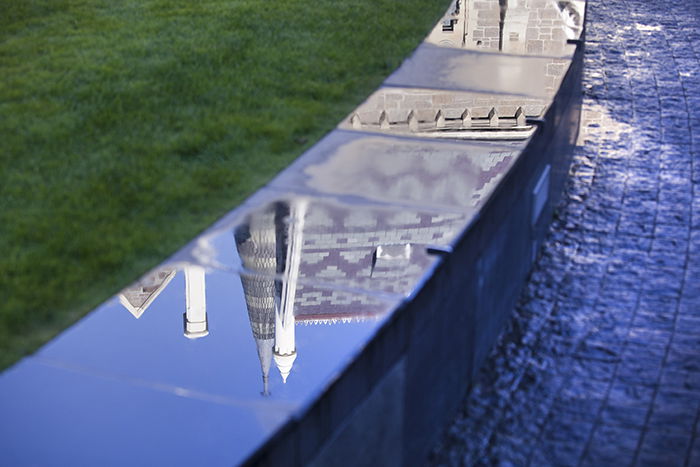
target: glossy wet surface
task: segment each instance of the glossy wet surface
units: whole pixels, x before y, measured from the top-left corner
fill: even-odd
[[[430,209],[455,211],[473,215],[488,197],[500,179],[516,160],[523,145],[510,145],[506,142],[482,143],[442,141],[384,136],[352,131],[334,130],[270,183],[271,188],[293,190],[318,196],[343,196],[349,200],[360,199],[373,202],[424,207]]]
[[[446,48],[424,43],[401,66],[398,70],[388,77],[385,83],[390,86],[403,87],[417,87],[434,89],[513,94],[526,97],[551,99],[558,88],[566,69],[566,64],[575,51],[575,45],[567,45],[568,58],[507,55],[496,53],[487,53]]]
[[[549,103],[547,100],[520,96],[488,93],[443,91],[438,90],[410,88],[383,87],[374,93],[347,118],[340,124],[339,128],[426,138],[468,140],[524,141],[534,133],[534,126],[528,123],[527,119],[541,117],[545,112]]]
[[[441,260],[430,249],[448,251],[463,230],[474,221],[504,175],[513,167],[535,129],[527,119],[541,116],[567,68],[574,46],[565,42],[569,34],[576,38],[576,22],[558,2],[523,2],[536,13],[528,20],[515,6],[496,19],[502,41],[508,38],[508,47],[453,47],[443,43],[423,45],[367,102],[269,184],[166,262],[124,290],[24,361],[0,375],[0,433],[4,463],[131,464],[135,463],[232,465],[244,461],[270,437],[305,411],[345,368],[404,300],[411,298]],[[539,48],[519,49],[517,32],[523,27],[551,37]],[[470,2],[476,15],[483,4],[499,5],[495,2]],[[489,28],[495,18],[488,12]]]
[[[53,464],[53,456],[80,463],[90,459],[109,458],[112,464],[127,463],[133,454],[120,441],[130,433],[139,438],[148,436],[151,428],[160,441],[142,449],[146,456],[158,454],[159,462],[182,464],[185,458],[232,465],[243,460],[325,387],[371,336],[398,301],[309,285],[296,285],[292,296],[282,296],[296,305],[292,307],[282,305],[283,312],[275,314],[275,288],[283,288],[287,283],[266,277],[241,276],[188,264],[172,264],[163,266],[124,291],[44,347],[29,362],[2,373],[4,394],[19,393],[26,387],[32,394],[1,405],[4,420],[21,420],[20,426],[2,423],[3,461],[25,462],[32,449],[34,462]],[[105,453],[81,452],[84,445],[105,447]],[[136,447],[148,441],[137,439]],[[162,440],[170,438],[166,450]]]
[[[700,464],[699,414],[700,397],[700,217],[698,132],[700,101],[700,9],[696,2],[654,2],[609,0],[589,3],[582,143],[575,156],[571,182],[553,228],[507,332],[487,362],[459,414],[433,452],[433,465],[653,465],[676,466]]]
[[[404,207],[400,209],[379,205],[341,203],[329,197],[308,197],[267,189],[253,197],[260,200],[253,207],[233,223],[211,231],[199,238],[191,254],[199,263],[218,269],[259,275],[283,281],[290,262],[295,261],[296,281],[300,284],[326,285],[351,290],[369,291],[400,297],[409,296],[417,284],[437,264],[438,258],[427,251],[432,247],[449,247],[464,227],[470,217],[465,213]]]

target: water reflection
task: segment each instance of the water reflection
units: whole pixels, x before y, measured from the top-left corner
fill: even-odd
[[[264,385],[263,394],[268,395],[269,371],[273,358],[285,384],[297,357],[295,341],[295,321],[294,310],[297,288],[306,202],[295,203],[293,210],[285,203],[275,203],[272,209],[252,216],[251,222],[242,226],[235,230],[235,242],[244,267],[263,276],[241,277],[248,314],[261,365]],[[288,222],[290,216],[293,222]]]
[[[565,53],[566,40],[579,38],[582,30],[585,0],[455,0],[442,20],[437,24],[429,36],[427,42],[446,47],[494,51],[516,54],[558,55]]]
[[[358,132],[337,130],[330,134],[272,182],[271,186],[281,189],[310,190],[314,193],[344,197],[358,197],[373,202],[401,204],[443,210],[458,210],[468,215],[478,210],[501,178],[516,160],[523,146],[523,142],[506,142],[498,144],[486,144],[395,138],[383,135],[369,135]]]
[[[384,288],[393,289],[403,282],[414,282],[410,266],[413,247],[410,241],[396,239],[396,229],[386,230],[372,211],[365,212],[364,220],[357,218],[358,211],[346,210],[338,220],[338,211],[326,210],[321,212],[305,198],[296,198],[292,201],[278,201],[251,213],[244,222],[234,229],[235,244],[244,269],[255,274],[241,278],[247,308],[261,364],[266,394],[270,367],[273,360],[285,383],[296,359],[295,330],[296,320],[310,324],[347,322],[366,319],[372,316],[360,309],[341,312],[344,297],[327,295],[327,305],[318,307],[318,296],[305,290],[300,278],[324,276],[328,279],[339,279],[348,284],[370,281],[387,283]],[[421,233],[433,236],[430,228],[424,228]],[[423,237],[414,234],[412,240],[429,240]],[[408,219],[415,224],[418,218]]]
[[[208,335],[208,326],[206,308],[205,271],[202,266],[187,264],[182,266],[185,274],[185,294],[186,310],[183,316],[184,336],[191,339],[201,338]],[[135,318],[139,319],[155,300],[165,289],[177,273],[177,268],[173,266],[164,266],[153,271],[142,278],[137,282],[119,293],[119,301]]]
[[[243,302],[233,299],[231,303],[237,312],[247,311],[247,322],[250,328],[257,353],[262,381],[262,395],[270,396],[270,372],[274,362],[284,384],[292,372],[297,355],[297,338],[294,327],[298,324],[321,325],[377,321],[387,313],[387,302],[369,296],[298,283],[301,237],[297,236],[302,226],[295,222],[290,223],[288,217],[282,213],[285,206],[278,205],[278,223],[260,224],[247,231],[241,229],[236,232],[236,241],[248,266],[252,269],[259,268],[261,275],[245,274],[239,276],[243,291]],[[199,265],[181,263],[166,265],[152,272],[119,294],[121,305],[133,314],[134,304],[140,302],[142,306],[137,318],[141,318],[151,306],[157,306],[157,296],[164,292],[178,271],[182,269],[185,280],[184,295],[177,302],[185,301],[183,335],[189,339],[197,339],[209,336],[209,321],[207,313],[206,280],[208,275],[222,276],[214,271],[208,272]],[[221,313],[221,290],[217,289],[210,298]],[[219,340],[231,331],[224,329],[218,329]],[[293,230],[285,232],[275,228],[286,224]],[[233,349],[250,344],[231,342]],[[281,275],[273,276],[262,275],[274,271],[280,271]],[[324,351],[316,347],[315,353]],[[235,280],[237,276],[225,275]],[[248,353],[236,350],[236,354]],[[271,226],[273,231],[265,229]]]
[[[546,109],[545,100],[531,97],[496,94],[388,87],[383,87],[374,93],[339,125],[340,128],[376,132],[412,135],[427,138],[470,140],[487,140],[510,141],[524,140],[531,136],[535,128],[527,122],[527,118],[541,117]]]
[[[449,243],[465,225],[466,217],[461,213],[348,205],[312,197],[294,196],[276,199],[248,212],[240,221],[203,238],[210,240],[208,251],[223,252],[231,265],[235,257],[240,266],[231,278],[240,280],[242,294],[236,313],[246,312],[260,367],[263,395],[270,395],[270,372],[275,369],[286,384],[298,358],[297,325],[330,325],[376,321],[387,312],[386,302],[360,291],[371,291],[393,301],[410,294],[422,276],[427,275],[438,259],[426,252],[426,245]],[[163,265],[120,293],[120,302],[136,318],[140,318],[171,282],[179,269],[184,272],[184,294],[179,300],[185,302],[183,334],[190,339],[203,338],[209,334],[206,293],[206,279],[213,271],[207,272],[201,265],[185,262]],[[216,266],[213,261],[202,261],[205,265]]]

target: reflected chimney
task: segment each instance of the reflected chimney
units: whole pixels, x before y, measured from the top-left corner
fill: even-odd
[[[195,339],[208,336],[208,327],[206,311],[205,280],[205,270],[202,266],[187,265],[184,269],[185,273],[186,299],[186,312],[184,315],[184,334],[186,338]]]

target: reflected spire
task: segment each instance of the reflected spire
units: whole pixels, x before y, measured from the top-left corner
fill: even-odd
[[[244,268],[256,275],[246,274],[240,275],[252,332],[261,366],[263,386],[262,395],[269,395],[269,373],[273,357],[275,330],[275,306],[279,288],[274,278],[284,267],[284,259],[280,252],[280,244],[284,242],[285,230],[283,226],[288,215],[288,207],[282,203],[277,203],[270,209],[253,212],[244,224],[238,227],[234,233],[236,246]]]
[[[301,200],[294,203],[291,208],[286,246],[285,265],[282,278],[280,299],[276,304],[274,360],[285,383],[296,358],[294,306],[300,267],[303,238],[303,230],[308,201]]]

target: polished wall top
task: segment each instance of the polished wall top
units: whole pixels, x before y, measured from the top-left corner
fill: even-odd
[[[396,71],[385,80],[384,84],[389,86],[425,88],[445,90],[483,92],[541,98],[551,100],[562,80],[575,49],[574,45],[564,46],[570,57],[525,56],[473,51],[442,47],[424,42]]]
[[[449,248],[466,225],[470,217],[464,213],[406,207],[398,209],[379,204],[357,203],[345,203],[331,197],[304,196],[265,188],[253,198],[242,215],[219,225],[198,238],[189,250],[190,256],[186,257],[212,268],[279,278],[293,270],[298,283],[311,283],[406,297],[435,265],[437,258],[427,252],[430,247]]]
[[[154,465],[234,465],[244,460],[272,434],[316,397],[356,354],[400,301],[295,282],[293,277],[274,278],[209,270],[193,263],[164,264],[110,300],[39,351],[37,355],[0,375],[0,431],[3,465]]]
[[[375,202],[425,207],[473,213],[489,195],[500,179],[514,163],[523,145],[504,142],[485,144],[393,137],[352,131],[334,130],[271,182],[272,187],[322,195],[338,195]]]
[[[442,260],[429,251],[449,251],[515,163],[535,130],[527,118],[542,116],[567,69],[574,48],[565,39],[578,37],[583,11],[581,1],[521,0],[456,1],[425,43],[370,98],[273,181],[173,256],[111,299],[34,354],[0,375],[0,446],[4,465],[233,465],[244,461],[279,429],[299,417],[355,357],[394,311],[415,294]]]

